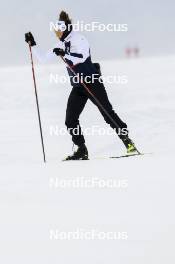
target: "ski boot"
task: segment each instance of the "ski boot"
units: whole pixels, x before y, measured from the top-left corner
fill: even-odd
[[[77,151],[72,154],[74,155],[71,155],[65,158],[64,161],[73,160],[88,160],[88,151],[86,146],[84,145],[86,144],[82,144],[82,145],[78,147]]]
[[[127,150],[127,154],[129,155],[130,154],[139,154],[138,150],[136,149],[135,145],[131,139],[127,136],[121,138]]]

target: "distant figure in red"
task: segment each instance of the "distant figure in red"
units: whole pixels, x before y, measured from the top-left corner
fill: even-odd
[[[127,47],[125,51],[127,57],[130,58],[131,57],[132,49],[129,47]]]

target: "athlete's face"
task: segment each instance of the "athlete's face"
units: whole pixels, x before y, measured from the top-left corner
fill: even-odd
[[[59,30],[57,32],[55,29],[55,33],[58,38],[61,39],[61,38],[63,34],[63,32]]]

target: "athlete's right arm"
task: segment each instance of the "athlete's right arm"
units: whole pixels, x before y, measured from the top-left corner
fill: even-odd
[[[51,62],[55,60],[55,55],[54,57],[53,49],[48,50],[46,53],[42,51],[41,50],[39,47],[35,46],[31,48],[33,49],[32,50],[34,55],[40,63],[44,63]]]
[[[31,32],[29,32],[25,34],[25,41],[29,44],[31,45],[32,49],[34,55],[40,63],[44,63],[51,62],[57,61],[56,60],[55,56],[53,52],[53,48],[48,50],[49,51],[45,52],[41,51],[39,47],[37,46],[33,36]],[[62,49],[61,43],[58,42],[54,47],[54,48],[58,48],[61,47]]]

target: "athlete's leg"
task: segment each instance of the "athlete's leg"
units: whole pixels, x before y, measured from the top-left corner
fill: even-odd
[[[79,117],[84,108],[86,103],[88,99],[87,95],[82,91],[82,87],[81,86],[79,87],[73,87],[68,100],[66,114],[66,119],[65,123],[69,132],[70,133],[72,137],[72,141],[73,141],[75,145],[79,146],[85,143],[85,140],[83,134],[82,136],[82,131],[79,122]]]

